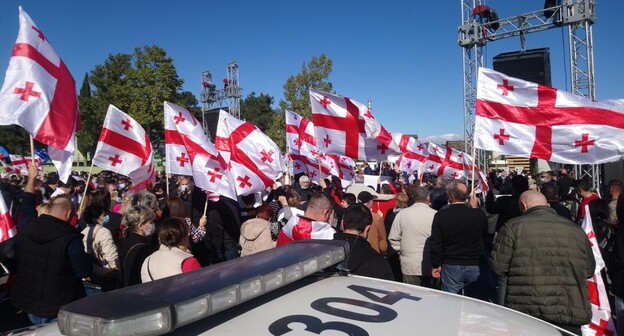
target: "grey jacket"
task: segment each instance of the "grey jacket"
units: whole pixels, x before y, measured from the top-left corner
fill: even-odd
[[[491,266],[498,276],[508,276],[507,291],[505,302],[506,306],[552,323],[564,324],[578,326],[589,323],[591,318],[591,310],[588,291],[587,279],[594,274],[595,262],[589,240],[583,230],[576,224],[556,214],[554,210],[547,206],[536,206],[526,211],[522,216],[511,219],[500,230],[495,240],[491,258]]]

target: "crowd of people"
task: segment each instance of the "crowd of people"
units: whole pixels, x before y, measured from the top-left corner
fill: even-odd
[[[334,239],[349,242],[349,257],[336,267],[337,271],[418,285],[496,302],[555,324],[576,333],[591,319],[587,281],[593,274],[595,263],[589,242],[579,224],[588,205],[606,266],[616,316],[620,318],[624,305],[624,230],[618,230],[618,218],[624,218],[624,200],[621,196],[622,180],[609,181],[607,194],[597,195],[586,180],[576,180],[563,169],[557,172],[541,172],[538,182],[525,174],[492,170],[488,177],[490,189],[485,196],[469,192],[469,183],[433,176],[420,179],[415,174],[407,175],[385,163],[376,172],[367,164],[360,166],[353,183],[344,189],[340,179],[331,176],[314,184],[305,173],[280,179],[263,193],[243,196],[237,201],[222,197],[217,200],[194,186],[192,178],[159,174],[156,183],[146,190],[128,196],[132,181],[110,172],[101,172],[88,181],[84,173],[75,172],[65,184],[53,173],[40,176],[35,166],[29,167],[27,178],[13,176],[2,180],[2,191],[13,218],[20,225],[14,243],[15,259],[3,261],[13,272],[10,290],[11,302],[36,324],[54,320],[61,306],[87,295],[155,280],[278,247],[293,241],[309,239]],[[365,185],[364,173],[380,174],[376,186]]]

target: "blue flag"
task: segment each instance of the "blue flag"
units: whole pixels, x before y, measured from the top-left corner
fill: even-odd
[[[35,155],[39,157],[41,159],[42,163],[46,163],[51,160],[48,154],[47,149],[43,148],[41,149],[35,149]]]
[[[9,153],[8,152],[4,147],[0,146],[0,159],[4,158],[8,158],[9,157]]]

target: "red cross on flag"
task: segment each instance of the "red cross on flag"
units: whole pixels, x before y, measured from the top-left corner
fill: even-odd
[[[585,208],[586,215],[583,220],[582,225],[583,230],[587,235],[590,242],[596,265],[592,278],[588,279],[588,288],[592,312],[592,318],[590,324],[582,326],[583,335],[616,335],[614,322],[611,317],[611,310],[604,281],[601,275],[601,271],[605,265],[604,259],[602,257],[597,239],[594,233],[594,229],[588,204]]]
[[[155,179],[152,148],[150,140],[147,134],[141,125],[128,115],[114,106],[110,105],[107,113],[93,159],[93,164],[104,169],[128,176],[132,179],[133,187],[128,191],[137,192],[148,187]]]
[[[4,83],[0,92],[0,125],[18,125],[24,128],[38,141],[49,146],[49,155],[59,173],[61,181],[67,181],[70,174],[75,149],[74,132],[80,129],[80,119],[74,79],[65,65],[54,50],[47,39],[24,10],[20,6],[19,11],[19,18],[20,26],[18,36],[12,52]]]
[[[28,175],[28,164],[32,162],[32,157],[25,157],[21,155],[10,154],[9,156],[11,160],[12,170],[18,174],[26,176]],[[35,162],[39,170],[42,170],[42,163],[40,158],[36,157]]]
[[[189,111],[177,105],[164,101],[165,138],[166,162],[166,173],[193,176],[195,184],[203,190],[221,195],[236,200],[236,192],[231,174],[224,159],[204,132],[201,125]]]
[[[489,191],[489,186],[487,182],[487,177],[483,172],[478,166],[474,166],[475,177],[474,182],[474,189],[475,193],[480,193]],[[466,179],[465,183],[470,187],[472,183],[472,178],[474,161],[472,157],[464,152],[462,153],[464,168],[464,175]]]
[[[398,144],[398,147],[402,154],[399,160],[399,167],[402,171],[406,171],[410,175],[413,171],[417,171],[427,159],[429,154],[427,146],[422,143],[418,140],[412,137],[398,133],[393,133],[393,141]]]
[[[387,161],[389,155],[399,155],[397,144],[393,143],[391,134],[378,122],[365,105],[349,98],[313,90],[309,90],[312,114],[318,148],[325,153],[343,155],[359,160],[374,160]]]
[[[495,151],[501,154],[543,159],[556,162],[574,164],[594,164],[621,160],[624,153],[624,139],[621,135],[624,130],[624,101],[616,100],[599,102],[541,85],[507,76],[501,73],[485,68],[479,68],[474,138],[476,148]]]
[[[437,176],[445,176],[454,179],[461,179],[466,177],[464,166],[464,153],[458,150],[446,146],[438,145],[432,142],[428,143],[428,155],[427,159],[424,163],[424,171],[427,172],[432,173]]]
[[[279,147],[253,124],[235,118],[225,111],[220,111],[215,141],[215,147],[221,154],[229,166],[238,195],[247,195],[262,191],[267,187],[273,185],[276,179],[282,175],[285,169]]]
[[[291,111],[287,110],[285,114],[286,120],[286,133],[288,156],[293,170],[293,174],[304,172],[309,176],[311,180],[318,183],[321,177],[324,178],[331,174],[345,180],[351,180],[354,178],[349,174],[343,171],[348,168],[348,163],[354,161],[349,158],[337,155],[330,156],[320,151],[316,144],[316,138],[314,132],[314,124],[307,119]],[[322,172],[319,172],[319,158]],[[344,160],[340,161],[340,158],[347,158],[348,162]]]
[[[0,195],[0,242],[5,241],[13,237],[17,234],[17,228],[10,214],[1,192]]]

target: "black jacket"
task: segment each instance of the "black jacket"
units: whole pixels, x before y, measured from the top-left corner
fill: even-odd
[[[141,268],[145,259],[155,251],[151,244],[151,238],[143,236],[133,232],[131,232],[128,237],[121,238],[119,249],[119,257],[122,273],[124,287],[142,283],[141,278]]]
[[[82,235],[66,222],[50,215],[42,215],[31,221],[25,229],[17,235],[16,252],[17,271],[15,284],[12,289],[11,298],[14,305],[25,312],[44,317],[55,316],[61,306],[82,298],[85,294],[82,278],[91,275],[91,260],[84,251],[82,243]]]
[[[458,265],[479,265],[484,249],[483,239],[488,233],[488,224],[486,216],[482,210],[471,208],[465,204],[452,204],[446,209],[438,211],[434,216],[431,235],[431,263],[433,268],[437,268],[443,264]]]
[[[373,249],[367,239],[356,235],[339,232],[334,234],[334,240],[344,240],[348,242],[350,246],[350,250],[346,260],[347,266],[352,274],[388,280],[395,280],[390,266],[384,257]]]

